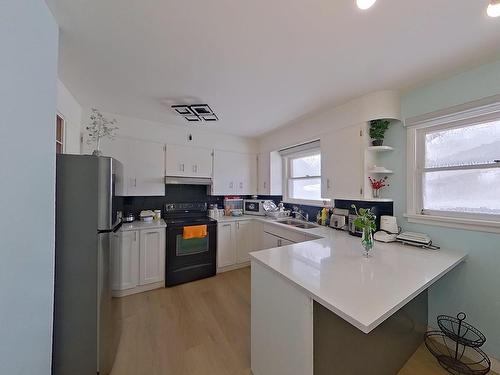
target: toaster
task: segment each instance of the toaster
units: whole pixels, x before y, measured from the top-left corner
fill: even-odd
[[[330,227],[341,230],[348,230],[348,224],[347,219],[348,221],[349,210],[345,209],[343,209],[333,208],[333,213],[330,218]]]

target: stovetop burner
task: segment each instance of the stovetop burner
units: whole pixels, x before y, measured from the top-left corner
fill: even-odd
[[[207,203],[167,203],[165,206],[165,212],[164,219],[168,227],[169,226],[175,226],[205,224],[216,224],[217,221],[207,216]]]

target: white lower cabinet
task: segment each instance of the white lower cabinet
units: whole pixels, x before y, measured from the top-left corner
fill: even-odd
[[[154,229],[149,229],[126,231],[119,231],[113,235],[112,252],[112,284],[113,296],[119,297],[157,288],[163,286],[165,274],[165,228],[156,228]]]
[[[112,256],[112,289],[118,291],[130,289],[136,287],[139,282],[139,231],[127,231],[125,232],[118,232],[113,235]]]
[[[235,221],[230,223],[219,223],[218,225],[217,244],[218,242],[217,251],[217,269],[234,265],[236,262],[236,254],[235,250],[236,244],[236,236],[235,229],[236,225]]]
[[[249,252],[255,251],[254,240],[253,220],[249,220],[245,221],[240,221],[236,222],[236,263],[244,263],[250,261],[250,257]]]
[[[290,240],[282,237],[277,236],[273,234],[266,232],[264,232],[262,236],[263,236],[263,242],[264,248],[272,248],[284,246],[292,244],[297,242],[295,242]]]
[[[279,247],[305,241],[317,237],[310,237],[303,233],[289,230],[280,226],[252,219],[245,219],[226,222],[218,222],[217,268],[218,273],[248,265],[251,252],[261,250]]]
[[[254,241],[254,220],[241,220],[243,221],[227,222],[222,222],[218,224],[218,236],[217,259],[217,267],[219,272],[225,269],[233,269],[248,263],[250,259],[249,253],[255,250]]]
[[[139,273],[139,284],[142,285],[163,281],[165,276],[165,228],[160,229],[150,230],[142,230],[140,233],[140,258],[139,262],[140,266]]]

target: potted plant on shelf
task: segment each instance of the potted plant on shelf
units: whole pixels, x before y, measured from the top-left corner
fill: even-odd
[[[360,208],[359,211],[353,203],[351,206],[354,210],[357,217],[354,222],[355,227],[362,230],[362,238],[361,242],[364,250],[362,254],[366,257],[372,256],[370,252],[373,247],[373,233],[376,229],[376,216],[371,209]]]
[[[378,120],[374,120],[370,121],[370,127],[369,134],[372,140],[372,145],[375,146],[381,146],[383,143],[384,138],[386,130],[387,130],[390,124],[390,121],[385,119],[376,119]]]
[[[100,150],[100,142],[102,138],[108,138],[113,139],[115,135],[115,131],[119,128],[115,124],[117,123],[116,119],[110,120],[106,119],[99,110],[93,108],[91,112],[90,117],[91,122],[87,127],[86,125],[86,130],[89,132],[87,142],[89,145],[94,143],[96,144],[95,149],[91,155],[100,156],[103,154]]]
[[[379,198],[380,196],[380,190],[388,186],[391,186],[387,183],[388,177],[386,176],[380,179],[376,179],[369,177],[368,178],[370,182],[372,189],[373,198]]]

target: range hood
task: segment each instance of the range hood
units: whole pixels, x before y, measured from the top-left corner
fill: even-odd
[[[190,177],[165,176],[165,184],[176,184],[197,185],[202,185],[211,186],[212,184],[212,178]]]

